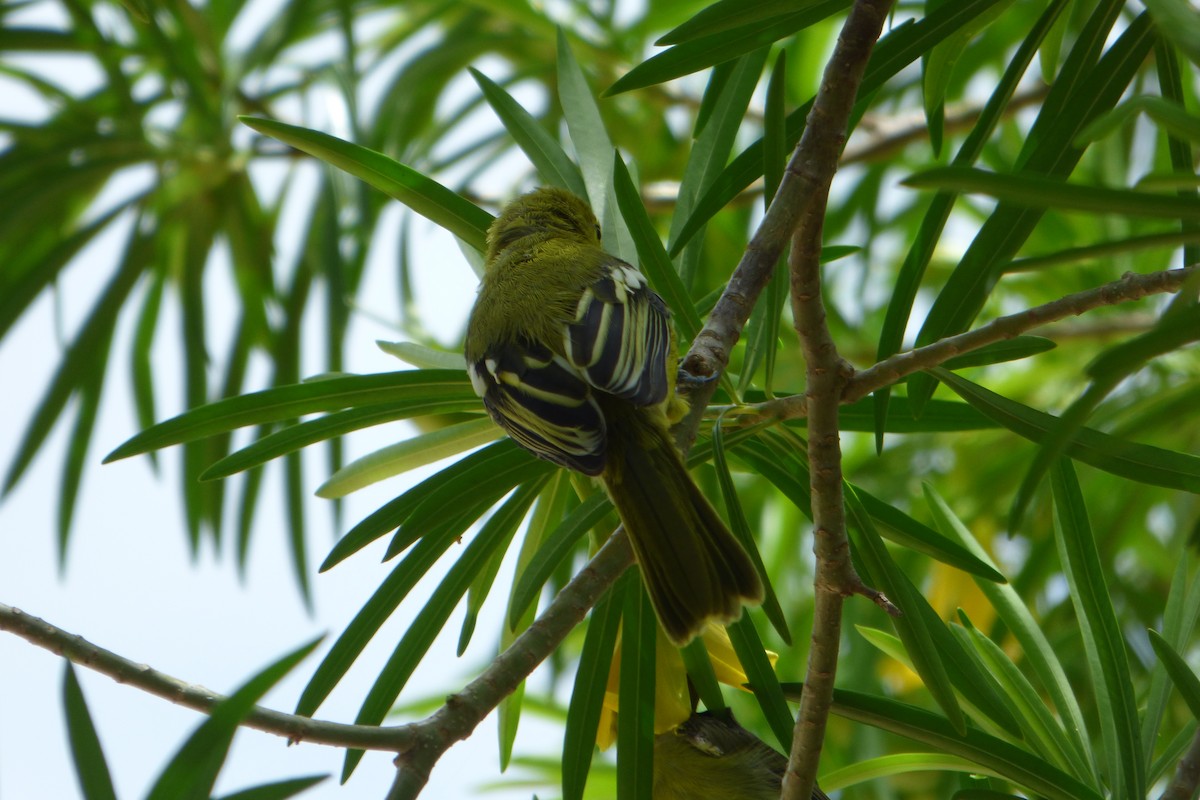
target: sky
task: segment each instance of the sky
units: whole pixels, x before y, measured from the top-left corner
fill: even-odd
[[[312,576],[313,612],[306,614],[292,578],[279,470],[269,470],[246,575],[240,580],[231,556],[204,545],[195,557],[188,549],[180,496],[179,451],[163,451],[157,476],[145,456],[101,466],[103,455],[136,432],[128,363],[132,320],[125,319],[118,331],[65,564],[60,566],[55,541],[61,465],[71,425],[71,407],[16,490],[0,502],[0,601],[175,677],[226,694],[267,664],[319,635],[327,635],[322,647],[264,699],[267,707],[290,712],[318,661],[392,567],[379,564],[383,543],[357,554],[326,574]],[[79,797],[67,746],[61,699],[64,660],[9,634],[0,634],[0,800]],[[44,295],[0,344],[0,462],[6,469],[62,354],[60,331],[73,332],[104,281],[121,240],[113,235],[82,255],[66,274],[57,296]],[[172,755],[203,716],[81,668],[76,670],[121,798],[141,798]],[[332,778],[301,796],[315,800],[383,797],[395,774],[389,754],[369,753],[345,788],[338,787],[343,752],[314,744],[289,747],[278,737],[247,730],[240,732],[216,790],[221,795],[272,780],[322,773]],[[466,684],[495,653],[503,604],[517,550],[514,545],[481,617],[470,650],[459,660],[454,651],[463,611],[458,610],[399,700],[403,702],[444,694]],[[427,325],[444,341],[455,341],[473,299],[475,276],[450,238],[419,220],[418,291]],[[394,254],[380,251],[371,258],[363,293],[370,314],[355,314],[348,336],[348,371],[371,374],[403,367],[375,346],[375,340],[399,338],[380,319],[394,315]],[[447,569],[449,559],[424,579],[318,713],[321,718],[351,722],[367,690],[409,622]],[[499,778],[495,715],[467,741],[452,748],[434,770],[424,796],[438,798],[476,796],[479,785]],[[438,467],[431,467],[369,488],[347,498],[342,530],[331,529],[328,501],[309,498],[309,563],[319,564],[340,532]],[[182,410],[178,305],[168,295],[153,356],[160,418]],[[205,298],[213,335],[210,352],[224,352],[222,310],[235,307],[234,290],[219,262],[205,278]],[[525,715],[516,753],[553,756],[561,745],[561,727]],[[407,435],[404,422],[360,432],[347,441],[347,457],[362,455]],[[306,457],[306,480],[311,491],[328,477],[323,451],[315,447]],[[288,243],[299,240],[303,216],[299,211],[283,227],[278,256],[286,264]],[[10,118],[27,99],[0,82],[0,106]],[[310,352],[321,352],[319,313],[304,332]],[[488,792],[501,800],[530,797],[530,789]],[[251,373],[261,387],[267,366],[260,362]],[[258,175],[267,194],[279,176]],[[393,210],[387,224],[396,225],[400,212]],[[321,371],[315,362],[303,374]]]

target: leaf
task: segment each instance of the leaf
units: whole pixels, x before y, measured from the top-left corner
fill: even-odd
[[[382,351],[418,368],[423,369],[466,370],[466,362],[461,352],[456,351],[452,352],[440,350],[413,342],[391,342],[377,339],[376,344]]]
[[[484,251],[486,232],[493,219],[489,213],[437,182],[383,154],[323,133],[269,119],[239,116],[239,120],[248,127],[322,160],[366,182],[447,230],[477,250]]]
[[[548,479],[543,477],[521,485],[488,522],[498,527],[498,532],[494,535],[503,539],[484,568],[479,572],[469,588],[466,611],[459,641],[457,655],[462,656],[473,633],[478,614],[490,591],[511,541],[534,499]],[[522,491],[528,488],[528,493]]]
[[[748,610],[743,612],[741,618],[726,627],[735,652],[747,678],[748,683],[766,720],[783,752],[791,752],[794,720],[776,674]]]
[[[752,561],[765,589],[762,609],[769,622],[784,642],[790,646],[792,642],[786,619],[768,575],[767,570],[752,534],[735,489],[725,454],[724,436],[722,429],[722,418],[718,417],[712,426],[713,462],[722,496],[724,501],[731,530]]]
[[[606,204],[614,147],[607,134],[594,95],[573,53],[563,30],[559,27],[557,35],[557,70],[559,99],[580,167],[588,197],[601,225],[606,226]]]
[[[622,798],[645,798],[651,796],[653,783],[654,723],[656,668],[656,645],[658,622],[642,581],[626,581],[622,598],[621,651],[619,682],[619,710],[617,720],[617,797]]]
[[[871,95],[885,83],[939,42],[1000,0],[961,0],[943,6],[918,21],[899,25],[882,37],[874,47],[859,89],[860,99],[853,112],[856,119],[864,109]],[[749,146],[729,164],[695,205],[695,209],[671,246],[671,256],[677,255],[703,226],[762,174],[764,162],[761,139]],[[812,105],[811,98],[787,115],[786,146],[790,151],[799,141]]]
[[[971,168],[944,167],[927,170],[906,178],[902,183],[914,188],[949,190],[987,195],[1019,207],[1140,217],[1158,217],[1170,219],[1200,220],[1200,198],[1174,195],[1166,195],[1097,186],[1084,186],[1029,174],[1016,175],[993,173]]]
[[[877,348],[877,360],[882,361],[900,351],[916,297],[926,270],[958,196],[950,193],[939,193],[932,199],[898,273],[891,300],[888,304]],[[1069,0],[1053,0],[1018,47],[981,113],[978,121],[957,152],[952,163],[961,166],[973,164],[979,157],[1003,115],[1021,79],[1034,55]],[[891,388],[887,387],[874,393],[876,452],[882,452]],[[924,403],[913,410],[924,409]],[[943,8],[954,5],[947,2]]]
[[[692,300],[664,248],[642,202],[641,196],[618,152],[613,163],[613,188],[621,215],[625,219],[637,250],[640,265],[653,287],[666,301],[673,313],[672,318],[682,340],[691,342],[701,329],[703,324]]]
[[[1150,628],[1148,632],[1150,642],[1156,654],[1194,717],[1200,720],[1200,681],[1184,659],[1171,646],[1162,635]]]
[[[1105,397],[1114,391],[1123,380],[1138,370],[1150,359],[1171,352],[1200,339],[1200,306],[1191,306],[1175,314],[1164,315],[1153,329],[1107,350],[1089,364],[1086,371],[1092,379],[1091,385],[1063,414],[1056,425],[1040,443],[1039,449],[1017,492],[1010,515],[1009,528],[1015,530],[1037,487],[1052,461],[1062,453],[1068,442],[1082,427],[1086,420]]]
[[[595,746],[607,682],[620,624],[623,597],[630,583],[640,582],[640,575],[634,570],[627,570],[599,600],[591,613],[570,697],[565,725],[561,766],[563,800],[582,800]]]
[[[283,386],[217,401],[183,413],[136,435],[105,457],[105,463],[248,426],[283,421],[315,413],[334,411],[346,408],[388,404],[427,404],[434,401],[451,401],[476,397],[464,372],[441,370],[417,370],[399,372],[331,377]]]
[[[1027,140],[1019,168],[1022,172],[1060,179],[1070,174],[1084,152],[1072,144],[1079,131],[1094,117],[1116,103],[1148,53],[1154,37],[1146,14],[1130,24],[1103,57],[1076,83],[1064,78],[1070,65],[1082,75],[1095,47],[1097,51],[1122,4],[1109,2],[1102,13],[1093,14],[1078,40],[1059,80],[1064,89],[1047,97],[1040,115]],[[1024,243],[1041,218],[1045,210],[1001,202],[981,228],[932,305],[915,343],[921,346],[965,330],[980,311],[1001,274],[1001,269]],[[918,413],[922,403],[930,398],[936,382],[922,372],[909,378],[909,397]]]
[[[508,626],[515,626],[539,595],[547,580],[575,548],[579,540],[614,509],[606,494],[598,490],[561,519],[556,526],[544,539],[517,579],[513,587],[509,611]]]
[[[1055,541],[1067,580],[1087,655],[1088,668],[1091,679],[1114,797],[1129,800],[1144,797],[1147,786],[1138,723],[1137,705],[1129,667],[1129,658],[1104,577],[1104,573],[1074,470],[1067,460],[1058,460],[1051,471],[1055,515]]]
[[[72,761],[84,800],[117,800],[110,772],[101,744],[72,664],[68,661],[65,665],[62,691],[68,738],[71,751]]]
[[[289,779],[262,785],[223,796],[218,800],[285,800],[303,792],[312,787],[327,780],[328,775],[316,775],[304,777]]]
[[[893,623],[906,649],[915,671],[956,730],[965,735],[966,722],[954,693],[947,662],[936,638],[936,628],[944,623],[924,612],[928,604],[892,559],[857,495],[848,487],[844,487],[847,527],[854,550],[866,569],[864,577],[887,596],[902,612],[901,616],[893,618]]]
[[[317,489],[317,495],[329,499],[342,497],[372,484],[496,440],[504,434],[491,419],[485,417],[451,425],[412,437],[375,451],[344,466]]]
[[[1058,658],[1057,651],[1050,644],[1043,629],[1034,618],[1015,589],[1011,585],[988,582],[976,578],[975,582],[1001,620],[1021,646],[1026,660],[1064,720],[1064,729],[1072,744],[1076,760],[1088,765],[1091,769],[1092,783],[1096,783],[1096,765],[1087,744],[1087,731],[1075,693]],[[939,530],[960,542],[980,559],[991,565],[989,556],[971,533],[930,485],[926,483],[923,487],[926,499]]]
[[[414,672],[424,658],[437,635],[441,632],[450,615],[477,576],[487,565],[496,549],[507,544],[529,505],[542,486],[542,480],[536,480],[519,488],[508,503],[488,520],[463,551],[406,630],[367,695],[356,717],[356,724],[377,725],[381,723]],[[348,753],[345,777],[351,768],[351,754]]]
[[[316,640],[284,656],[257,674],[213,708],[208,717],[192,734],[160,774],[147,796],[147,800],[207,800],[240,722],[253,710],[256,702],[281,680],[304,658],[316,648],[321,640]]]
[[[940,751],[968,759],[1037,794],[1055,800],[1103,800],[1100,794],[1039,757],[1001,739],[986,734],[970,726],[961,734],[941,715],[881,696],[835,689],[832,710],[834,714],[912,739],[936,748]],[[787,683],[786,688],[789,697],[799,698],[800,685]]]
[[[1107,472],[1142,483],[1200,493],[1200,458],[1186,454],[1123,440],[1083,426],[1068,441],[1063,450],[1066,455]],[[1058,418],[1033,409],[985,389],[950,372],[939,369],[933,370],[938,379],[979,410],[1007,429],[1035,443],[1041,443],[1058,423]]]
[[[681,43],[702,37],[731,30],[791,13],[804,6],[813,4],[818,0],[801,0],[797,2],[790,0],[718,0],[659,38],[654,44],[661,46]]]
[[[781,15],[777,15],[741,24],[735,28],[691,39],[652,57],[625,74],[604,93],[609,96],[661,83],[690,74],[759,49],[817,23],[849,6],[849,0],[818,0],[805,4],[811,7]]]
[[[1149,0],[1144,4],[1155,21],[1156,27],[1164,38],[1180,49],[1194,63],[1200,66],[1200,21],[1197,17],[1195,8],[1185,0]]]
[[[522,107],[501,87],[473,68],[468,69],[483,93],[485,98],[500,119],[505,128],[538,171],[543,183],[565,188],[582,197],[588,194],[580,169],[571,161],[557,141]]]
[[[1020,360],[1054,349],[1057,345],[1053,340],[1036,336],[1018,336],[1011,339],[992,343],[966,354],[949,359],[941,365],[944,369],[955,370]]]

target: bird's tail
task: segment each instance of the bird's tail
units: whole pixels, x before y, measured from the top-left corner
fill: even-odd
[[[682,459],[671,438],[664,418],[658,410],[625,408],[604,410],[609,427],[609,448],[603,479],[635,551],[652,604],[669,639],[682,645],[699,633],[708,620],[731,622],[740,616],[742,604],[761,604],[764,590],[753,562],[690,477]]]

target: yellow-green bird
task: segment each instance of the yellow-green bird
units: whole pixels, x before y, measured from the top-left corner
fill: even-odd
[[[689,642],[709,620],[730,621],[740,617],[741,605],[761,603],[763,586],[752,561],[693,482],[670,435],[667,409],[672,400],[677,364],[668,309],[637,268],[603,251],[596,217],[585,201],[564,189],[541,188],[511,201],[489,228],[484,276],[467,330],[465,353],[470,379],[493,419],[520,445],[537,456],[602,480],[629,536],[659,620],[673,643]]]
[[[788,759],[738,724],[729,712],[717,713],[696,713],[674,730],[657,735],[654,744],[653,800],[778,800]],[[819,788],[814,788],[811,800],[830,800]]]

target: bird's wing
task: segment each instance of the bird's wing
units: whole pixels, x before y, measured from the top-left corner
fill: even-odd
[[[614,258],[602,264],[600,277],[584,290],[577,304],[575,320],[565,327],[564,350],[570,362],[581,371],[592,386],[641,406],[656,404],[665,399],[668,389],[667,372],[671,346],[669,311],[661,298],[650,289],[644,276],[633,266]]]
[[[589,475],[597,475],[604,469],[606,434],[604,418],[592,395],[591,387],[575,366],[543,345],[527,341],[492,348],[481,358],[468,364],[468,373],[476,393],[481,397],[493,420],[521,445],[542,458]]]

